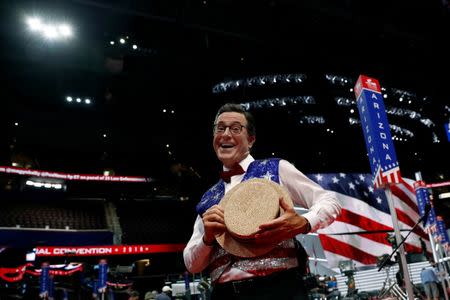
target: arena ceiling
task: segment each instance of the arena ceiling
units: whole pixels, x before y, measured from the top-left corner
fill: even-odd
[[[360,73],[377,78],[386,89],[386,106],[403,109],[404,114],[390,114],[390,122],[401,128],[398,135],[405,140],[395,142],[401,169],[405,176],[413,178],[414,172],[421,171],[427,181],[442,181],[450,176],[449,147],[444,127],[450,116],[448,62],[449,10],[446,1],[379,1],[364,4],[353,0],[340,1],[251,1],[211,0],[179,1],[73,0],[69,1],[5,1],[1,3],[0,53],[2,104],[0,165],[10,165],[15,161],[35,169],[72,173],[100,173],[111,168],[115,174],[143,176],[155,179],[150,190],[163,189],[168,194],[198,194],[202,187],[214,182],[220,165],[216,160],[211,145],[211,127],[216,109],[225,102],[264,103],[251,109],[257,120],[257,140],[254,157],[279,156],[294,162],[303,173],[326,172],[370,172],[361,127],[349,124],[352,106],[338,104],[338,98],[355,100],[351,88]],[[40,17],[43,22],[65,22],[73,28],[72,37],[60,40],[39,35],[26,24],[29,17]],[[290,98],[312,96],[316,102],[311,105],[293,102]],[[139,195],[148,195],[147,188],[125,188],[125,196],[142,189]],[[90,193],[96,185],[72,186]],[[297,76],[305,76],[301,83],[285,80]],[[315,122],[306,117],[322,117],[324,122]],[[433,125],[426,125],[421,120],[432,120]],[[412,113],[419,114],[422,118],[411,118]],[[413,132],[415,137],[409,137],[406,130]],[[221,84],[227,88],[213,90]],[[237,86],[233,82],[247,82]],[[89,98],[90,104],[82,103]]]

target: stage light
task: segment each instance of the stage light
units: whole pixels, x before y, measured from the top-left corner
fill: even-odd
[[[67,24],[60,24],[58,28],[59,33],[64,37],[68,37],[72,36],[72,27]]]
[[[76,98],[76,102],[79,103],[81,102],[81,99],[80,98]]]
[[[119,42],[122,44],[125,44],[125,39],[121,38],[120,38]]]
[[[44,38],[51,40],[62,38],[62,39],[71,37],[73,34],[73,29],[68,23],[54,24],[42,22],[40,18],[34,17],[29,17],[25,19],[30,30],[34,32],[41,33]]]
[[[55,27],[51,25],[44,25],[42,29],[43,34],[45,38],[49,39],[53,39],[57,37],[58,35],[58,33]]]
[[[35,17],[31,17],[26,19],[28,20],[26,21],[29,27],[32,31],[38,31],[42,29],[42,24],[40,19]]]
[[[91,102],[91,100],[87,98],[86,100],[85,98],[85,103],[88,104],[92,103]]]
[[[18,122],[15,122],[14,125],[17,126],[19,125]]]
[[[132,48],[135,50],[138,48],[137,45],[133,45]]]
[[[69,96],[67,98],[66,96],[66,100],[69,102],[72,102],[73,100],[73,98]]]

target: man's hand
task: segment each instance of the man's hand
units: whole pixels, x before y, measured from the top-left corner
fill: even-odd
[[[202,217],[203,222],[205,231],[203,238],[203,242],[207,245],[212,245],[215,240],[215,235],[223,233],[226,229],[224,221],[224,212],[222,207],[218,205],[214,205],[205,212]]]
[[[280,207],[285,211],[279,217],[269,222],[260,225],[259,228],[260,229],[255,236],[255,242],[264,244],[267,243],[279,243],[282,241],[292,238],[301,233],[306,233],[309,228],[309,224],[307,219],[297,214],[293,207],[291,206],[281,197],[279,200],[280,202]]]

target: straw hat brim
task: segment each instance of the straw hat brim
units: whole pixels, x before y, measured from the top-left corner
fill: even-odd
[[[286,190],[278,184],[270,180],[257,178],[259,179],[251,179],[240,183],[231,189],[222,199],[220,203],[224,210],[225,225],[227,226],[227,231],[219,235],[216,235],[216,239],[221,247],[231,254],[240,257],[255,257],[263,255],[272,250],[277,244],[276,242],[267,244],[255,243],[253,239],[254,234],[259,230],[259,226],[270,221],[279,216],[281,209],[279,205],[279,198],[282,196],[287,203],[293,206],[292,200]]]

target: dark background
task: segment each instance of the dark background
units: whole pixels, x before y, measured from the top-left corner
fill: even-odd
[[[349,125],[348,117],[358,117],[348,111],[353,107],[337,106],[335,97],[355,98],[350,90],[360,73],[377,78],[386,91],[385,105],[412,110],[431,120],[435,126],[429,127],[407,116],[388,115],[390,123],[414,132],[414,138],[394,142],[403,176],[413,178],[415,172],[420,171],[427,182],[440,182],[449,178],[449,146],[443,124],[449,121],[448,63],[449,9],[446,1],[380,1],[364,3],[354,0],[338,1],[230,1],[226,0],[184,1],[104,1],[75,0],[71,1],[2,1],[0,5],[0,79],[2,90],[0,166],[17,162],[21,167],[70,173],[102,174],[105,169],[113,170],[115,175],[149,176],[153,182],[144,184],[125,184],[69,182],[64,197],[107,197],[118,200],[147,199],[189,199],[193,207],[206,187],[217,180],[217,172],[221,167],[212,150],[212,125],[215,112],[224,102],[250,103],[259,100],[280,97],[313,96],[316,103],[312,105],[295,104],[251,109],[257,119],[257,142],[253,153],[256,158],[275,156],[287,159],[305,173],[326,172],[370,172],[361,127]],[[26,16],[39,16],[44,20],[66,21],[74,27],[74,38],[62,41],[48,41],[27,29]],[[303,74],[307,77],[302,84],[284,83],[242,86],[218,93],[213,93],[213,86],[225,82],[278,74]],[[21,177],[1,175],[3,190],[22,192]],[[307,115],[323,116],[325,124],[303,124],[299,121]],[[68,96],[92,99],[91,105],[69,103],[64,99]],[[411,103],[399,102],[395,89],[409,92]],[[347,84],[333,84],[325,75],[348,77]],[[118,43],[121,36],[127,40],[125,44]]]

